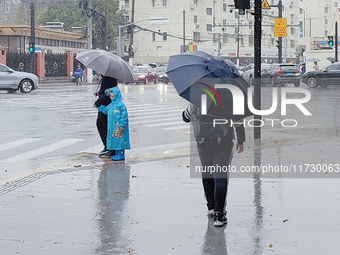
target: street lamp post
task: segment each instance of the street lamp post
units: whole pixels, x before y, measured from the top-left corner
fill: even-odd
[[[123,57],[124,53],[124,49],[123,47],[124,43],[122,43],[122,41],[124,37],[122,37],[122,29],[126,28],[127,27],[132,26],[138,23],[149,20],[151,21],[158,20],[168,20],[168,18],[151,18],[147,19],[144,19],[134,22],[124,25],[119,25],[118,28],[118,42],[117,46],[118,56]]]

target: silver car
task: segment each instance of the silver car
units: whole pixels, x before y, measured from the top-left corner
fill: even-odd
[[[244,70],[242,74],[241,72],[241,75],[248,83],[251,87],[253,85],[254,77],[254,64],[249,64]],[[264,63],[262,63],[261,66],[261,71],[267,68],[270,64]]]
[[[23,93],[28,93],[37,88],[38,88],[38,77],[35,75],[30,73],[14,71],[14,70],[2,64],[0,64],[0,90],[6,90],[10,93],[12,93],[18,90],[19,90]]]

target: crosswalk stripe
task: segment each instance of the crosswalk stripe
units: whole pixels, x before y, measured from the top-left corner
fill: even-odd
[[[1,145],[0,150],[0,152],[15,148],[26,144],[35,142],[41,140],[40,138],[23,138],[18,140],[6,143]]]
[[[130,122],[130,123],[135,124],[151,123],[154,122],[165,121],[178,120],[179,118],[177,114],[176,115],[176,116],[171,118],[157,119],[151,119],[139,121],[133,121],[136,119],[132,119]]]
[[[165,126],[176,125],[183,124],[181,125],[186,124],[182,121],[178,122],[180,121],[176,122],[167,122],[163,123],[151,124],[145,126],[150,127],[156,127]]]
[[[187,126],[181,126],[175,127],[163,128],[166,130],[177,130],[186,129],[190,128],[188,124]]]
[[[178,109],[182,109],[182,107],[162,107],[158,108],[148,109],[137,110],[133,110],[131,111],[128,109],[127,108],[128,112],[133,112],[137,113],[144,112],[153,112],[162,110],[163,111],[174,110],[178,111]]]
[[[139,116],[139,114],[145,118],[145,116],[150,116],[154,114],[163,114],[159,116],[168,116],[169,113],[178,112],[176,113],[181,114],[181,112],[179,110],[175,109],[173,110],[167,110],[163,111],[165,110],[158,111],[160,110],[149,112],[129,112],[128,110],[128,114]]]
[[[166,112],[168,113],[159,113],[155,115],[151,114],[147,115],[138,115],[132,116],[134,115],[129,115],[129,118],[132,120],[140,120],[138,119],[148,120],[157,119],[159,117],[164,117],[162,118],[166,117],[175,116],[180,116],[180,114],[176,113],[170,113]]]
[[[25,160],[34,158],[38,156],[52,152],[57,150],[71,145],[77,143],[81,141],[83,141],[83,139],[64,139],[64,140],[45,146],[29,151],[20,154],[1,160],[0,159],[0,163],[8,162],[12,162]]]

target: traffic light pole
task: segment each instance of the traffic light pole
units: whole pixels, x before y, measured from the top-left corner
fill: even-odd
[[[261,0],[255,0],[255,19],[254,30],[255,28],[254,35],[254,90],[254,108],[258,110],[261,110],[261,49],[262,27],[262,15]],[[256,124],[254,128],[254,139],[260,139],[261,137],[261,130],[260,123],[257,123]],[[254,115],[254,120],[260,120],[257,122],[260,122],[262,116],[258,115]]]
[[[32,73],[36,74],[36,61],[35,44],[35,21],[34,12],[35,10],[34,3],[31,3],[31,7],[30,5],[31,11],[31,41],[30,45],[31,61],[31,71]]]
[[[338,23],[336,20],[335,25],[335,62],[338,62]]]
[[[282,50],[283,46],[282,37],[279,37],[278,40],[278,63],[282,63]],[[283,9],[282,4],[282,0],[279,0],[278,6],[279,18],[282,18],[283,14],[282,16]]]

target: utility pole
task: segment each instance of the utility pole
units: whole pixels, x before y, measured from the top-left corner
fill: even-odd
[[[85,10],[87,14],[87,36],[88,34],[87,43],[87,49],[92,49],[92,36],[93,38],[92,31],[92,14],[89,15],[87,12],[87,10]],[[88,0],[88,7],[91,11],[92,0]]]
[[[338,23],[336,20],[335,25],[335,62],[338,62]]]
[[[92,42],[93,38],[92,31],[92,12],[88,13],[88,10],[90,10],[91,10],[92,0],[88,0],[88,7],[89,9],[84,11],[87,15],[87,48],[88,50],[92,49]],[[91,83],[92,81],[92,69],[88,68],[87,69],[87,83]]]
[[[186,51],[185,46],[185,32],[186,34],[185,29],[185,13],[186,13],[184,9],[183,12],[183,52],[185,52]]]
[[[30,51],[31,53],[31,72],[35,74],[36,74],[36,61],[35,44],[35,7],[33,1],[30,6],[31,10],[31,41],[30,45],[32,50]]]
[[[254,36],[254,90],[254,108],[258,110],[261,110],[261,49],[262,27],[262,15],[261,0],[255,0],[255,13]],[[260,123],[257,123],[254,128],[254,139],[261,139],[261,130]],[[254,120],[261,120],[261,116],[259,115],[254,115]]]
[[[108,50],[108,11],[107,0],[105,0],[105,25],[104,40],[104,44],[103,46],[104,50]]]
[[[133,62],[134,54],[133,48],[134,32],[134,25],[131,25],[130,28],[130,37],[129,54],[129,61],[131,66],[133,66]],[[134,23],[135,5],[135,0],[132,0],[131,17],[131,23]]]
[[[240,45],[240,14],[238,11],[238,19],[237,34],[237,64],[239,67],[240,63],[239,57]]]
[[[283,45],[282,41],[282,37],[279,37],[278,40],[278,63],[282,63],[282,51]],[[278,5],[279,18],[282,18],[283,8],[282,4],[282,0],[279,0]]]
[[[217,54],[219,58],[221,55],[221,33],[218,33],[218,51]]]

